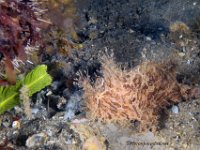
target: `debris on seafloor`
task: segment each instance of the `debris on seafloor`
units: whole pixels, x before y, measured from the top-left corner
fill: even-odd
[[[97,131],[95,132],[93,128],[92,129],[89,125],[83,124],[72,124],[70,128],[76,133],[78,134],[81,141],[83,145],[83,150],[106,150],[106,146],[105,143],[106,139]]]
[[[170,25],[170,31],[172,32],[176,32],[189,33],[191,32],[189,27],[184,23],[179,21],[177,21],[173,23]]]
[[[188,25],[187,25],[183,22],[175,21],[177,22],[175,22],[169,25],[171,26],[169,26],[170,32],[169,37],[173,42],[174,43],[176,44],[177,48],[180,47],[178,48],[182,47],[183,50],[181,51],[185,52],[185,46],[189,45],[190,42],[191,44],[191,40],[188,39],[195,33],[192,33],[192,32]],[[184,55],[182,52],[180,55]]]
[[[30,148],[32,147],[44,145],[47,140],[48,136],[44,133],[38,133],[40,134],[35,134],[28,138],[26,142],[26,146]]]
[[[167,109],[170,104],[178,103],[182,100],[188,100],[194,97],[199,97],[200,92],[200,88],[195,88],[184,85],[177,82],[175,72],[174,65],[169,63],[165,64],[160,64],[153,62],[145,62],[137,66],[136,68],[128,70],[121,70],[113,60],[113,59],[108,56],[104,56],[102,60],[102,66],[103,78],[98,78],[93,87],[87,78],[82,81],[84,92],[84,96],[87,109],[87,113],[88,117],[94,119],[98,119],[107,122],[116,122],[124,125],[128,123],[133,120],[136,120],[140,122],[140,131],[144,131],[150,129],[154,131],[158,130],[159,124],[160,114]]]
[[[103,150],[103,147],[97,138],[98,137],[92,136],[94,137],[91,137],[85,141],[84,146],[83,144],[83,149],[86,150]]]

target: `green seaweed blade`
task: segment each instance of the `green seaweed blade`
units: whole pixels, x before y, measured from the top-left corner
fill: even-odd
[[[29,73],[27,75],[24,79],[23,82],[23,84],[27,86],[29,90],[29,96],[31,96],[35,93],[39,91],[45,87],[51,84],[52,80],[51,76],[47,73],[47,66],[45,65],[41,65],[39,66],[38,66],[33,70]]]
[[[14,86],[10,87],[0,87],[0,114],[4,113],[7,110],[13,109],[12,108],[20,103],[19,96],[18,91],[17,93],[17,88]]]
[[[47,86],[51,84],[52,80],[51,76],[47,73],[47,66],[45,65],[40,65],[35,68],[29,73],[26,76],[23,80],[17,81],[16,85],[15,86],[1,87],[0,88],[0,114],[4,113],[6,111],[11,109],[17,105],[19,105],[20,104],[19,91],[22,86],[25,85],[29,88],[29,96],[31,96],[35,93],[41,90]]]

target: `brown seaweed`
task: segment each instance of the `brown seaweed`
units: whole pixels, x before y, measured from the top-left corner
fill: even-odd
[[[2,53],[4,57],[4,61],[7,78],[7,81],[13,85],[16,81],[16,76],[15,78],[14,68],[11,62],[16,58],[20,60],[24,61],[27,59],[25,47],[28,45],[29,46],[34,46],[38,40],[39,42],[40,40],[40,35],[38,30],[39,28],[44,26],[38,19],[37,15],[35,13],[33,8],[34,6],[26,4],[25,2],[22,2],[14,0],[7,0],[0,3],[0,53]]]
[[[177,83],[175,70],[173,69],[173,65],[165,64],[160,64],[153,62],[145,62],[130,70],[121,70],[114,62],[112,58],[104,57],[102,62],[102,66],[103,78],[98,78],[94,86],[90,84],[89,80],[85,79],[82,84],[85,92],[84,96],[87,109],[87,113],[89,118],[101,120],[107,122],[117,122],[121,124],[125,124],[133,120],[136,120],[140,122],[140,127],[141,131],[143,130],[150,129],[157,130],[159,126],[159,120],[161,111],[166,109],[171,104],[180,102],[182,100],[188,100],[194,97],[199,97],[200,89],[191,87],[181,84]]]

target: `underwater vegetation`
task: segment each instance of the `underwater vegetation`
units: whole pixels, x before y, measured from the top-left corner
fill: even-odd
[[[13,61],[15,60],[16,63],[21,62],[19,61],[23,62],[28,59],[27,58],[27,47],[35,46],[40,40],[40,29],[46,27],[48,23],[41,19],[40,18],[42,11],[35,7],[37,5],[37,1],[32,2],[28,3],[25,1],[9,0],[5,0],[7,1],[1,1],[0,4],[0,52],[2,56],[3,54],[3,64],[4,62],[6,76],[5,79],[0,81],[0,84],[7,84],[7,80],[10,84],[15,84],[16,82],[16,76],[14,70],[14,66],[15,68]]]
[[[26,83],[21,83],[28,78],[20,80],[19,73],[23,68],[27,73],[28,67],[24,62],[30,62],[31,64],[40,64],[41,61],[38,63],[38,53],[43,54],[49,51],[55,52],[65,56],[71,48],[77,48],[75,44],[67,40],[67,34],[71,34],[71,36],[74,40],[78,39],[75,31],[73,22],[75,18],[75,8],[72,0],[59,1],[55,0],[41,1],[9,0],[5,1],[4,0],[0,2],[0,70],[0,85],[3,87],[0,87],[0,114],[12,108],[19,103],[19,99],[26,99],[26,101],[23,101],[23,105],[30,106],[29,100],[31,87],[27,87]],[[31,71],[39,78],[47,73],[41,70],[45,69],[39,65],[37,68],[41,71]],[[55,14],[56,12],[56,16],[60,16],[59,20],[66,21],[64,24],[60,23],[56,20]],[[25,107],[25,111],[27,115],[30,119],[30,108]],[[61,7],[65,7],[63,9],[67,11],[60,11]],[[42,78],[39,80],[45,80],[39,82],[43,83],[46,80]],[[40,89],[44,88],[46,85],[45,83]],[[20,67],[23,63],[24,68]],[[47,21],[51,19],[53,21]],[[45,79],[48,80],[48,77]],[[37,85],[40,87],[40,84]],[[57,11],[55,10],[60,9]]]
[[[51,21],[51,24],[47,30],[47,31],[44,38],[43,38],[46,44],[45,50],[46,54],[51,55],[57,54],[61,56],[69,56],[73,50],[81,48],[82,45],[79,42],[79,38],[76,32],[76,28],[78,25],[78,18],[74,0],[48,0],[48,2],[43,4],[44,9],[45,9],[49,10],[45,13]]]
[[[46,3],[46,7],[48,10],[47,14],[53,24],[58,27],[65,33],[68,35],[66,36],[72,36],[70,37],[74,40],[78,40],[78,37],[75,30],[76,24],[78,21],[78,17],[76,14],[76,8],[73,0],[48,0],[48,3]]]
[[[15,106],[20,104],[21,102],[24,106],[26,115],[29,117],[30,117],[29,107],[30,107],[29,97],[33,95],[34,93],[38,92],[44,88],[45,87],[51,84],[52,80],[51,76],[47,73],[47,66],[43,65],[39,65],[26,75],[22,80],[18,80],[16,83],[16,85],[6,86],[1,86],[0,89],[0,114],[4,113],[6,111],[11,109]]]
[[[114,62],[113,58],[105,55],[102,59],[102,69],[103,77],[98,78],[94,85],[91,85],[88,79],[82,81],[84,92],[84,96],[87,109],[87,113],[88,117],[94,119],[98,119],[105,122],[116,122],[124,125],[130,122],[136,120],[140,122],[140,131],[151,129],[155,132],[159,127],[160,112],[167,110],[167,106],[169,106],[174,103],[177,103],[183,100],[188,100],[194,97],[199,97],[200,91],[198,88],[189,87],[189,86],[177,83],[175,70],[173,64],[167,63],[160,64],[153,62],[145,62],[132,69],[128,70],[123,70]]]

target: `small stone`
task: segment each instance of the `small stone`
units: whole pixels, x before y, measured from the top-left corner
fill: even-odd
[[[64,97],[60,97],[58,100],[57,107],[58,109],[62,109],[66,103],[67,101]]]
[[[129,29],[129,33],[134,33],[135,31],[131,29]]]
[[[101,145],[103,144],[97,139],[98,138],[94,136],[92,137],[91,137],[85,141],[85,143],[83,145],[83,150],[106,150],[106,149],[105,145]]]
[[[191,60],[187,60],[187,64],[190,65],[191,64]]]
[[[7,128],[12,124],[8,121],[4,121],[3,123],[2,121],[2,125]]]
[[[15,130],[15,132],[14,130],[12,136],[15,137],[19,136],[19,130]]]
[[[47,136],[45,133],[38,133],[40,134],[35,134],[30,137],[26,140],[26,146],[30,148],[32,147],[44,145],[46,142],[48,137]]]
[[[18,121],[14,121],[12,124],[12,128],[16,129],[20,129],[20,122]]]
[[[183,38],[183,35],[180,35],[179,37],[180,39]]]
[[[14,109],[17,114],[20,113],[24,112],[23,111],[23,109],[21,107],[17,106],[15,106]]]
[[[92,39],[96,39],[98,37],[98,33],[95,31],[93,31],[89,33],[89,38]]]
[[[38,113],[39,112],[39,108],[32,108],[32,114],[34,114],[34,115]]]
[[[72,120],[72,123],[77,124],[84,123],[88,121],[88,119],[84,118],[80,118],[82,119],[76,119]]]
[[[151,37],[146,37],[146,38],[147,41],[151,41],[152,40]]]
[[[52,91],[48,91],[46,95],[47,96],[52,95]]]
[[[183,143],[183,148],[187,148],[188,145],[185,143],[184,145]]]
[[[185,53],[181,52],[177,54],[181,57],[184,57],[185,55]]]
[[[178,106],[174,106],[176,105],[172,106],[171,111],[173,112],[171,113],[178,114],[179,113],[179,109]]]
[[[97,19],[92,17],[91,17],[89,21],[88,20],[88,24],[96,24],[97,23]]]

